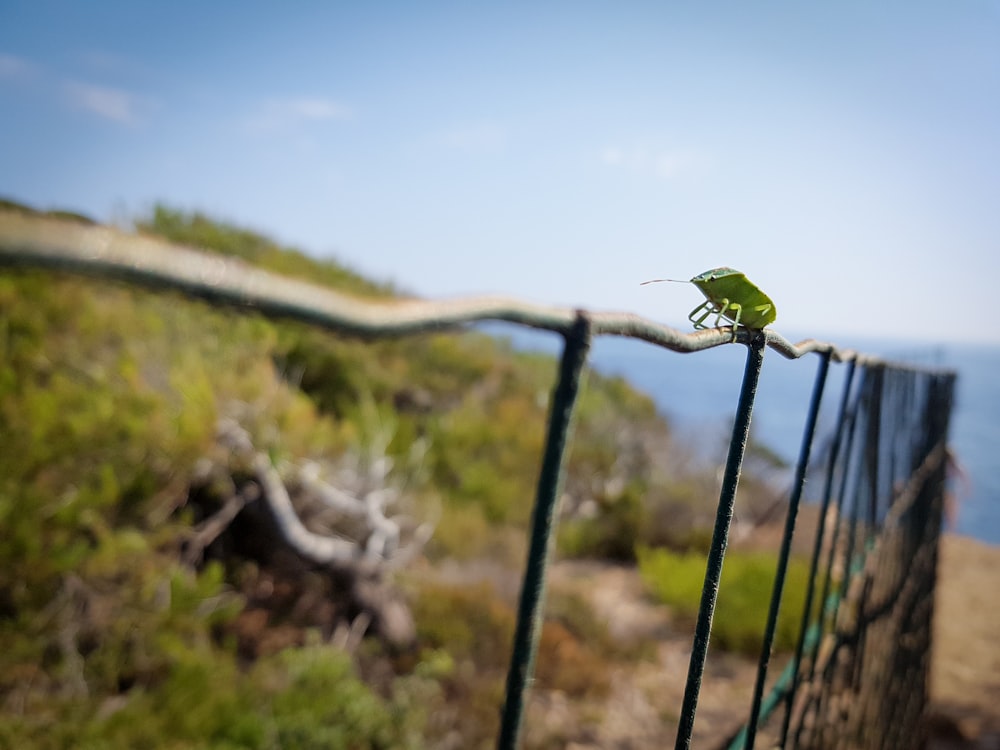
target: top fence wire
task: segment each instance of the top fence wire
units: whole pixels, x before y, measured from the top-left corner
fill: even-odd
[[[794,345],[773,331],[713,329],[686,334],[631,314],[600,313],[539,306],[504,298],[366,303],[312,285],[271,274],[234,259],[220,257],[99,226],[89,226],[11,212],[0,212],[0,263],[9,267],[40,267],[125,280],[157,289],[172,289],[217,303],[250,308],[264,315],[296,319],[322,328],[372,337],[397,336],[477,321],[498,320],[556,332],[564,338],[564,349],[552,394],[497,748],[517,748],[536,657],[545,601],[546,573],[575,406],[592,338],[609,335],[637,338],[684,354],[735,342],[748,348],[706,569],[675,747],[690,747],[750,420],[766,349],[792,360],[816,354],[818,365],[787,512],[752,702],[745,725],[726,745],[733,748],[765,746],[821,748],[895,748],[920,746],[926,700],[936,566],[949,455],[947,437],[955,383],[955,373],[907,367],[812,339]],[[768,688],[767,673],[796,521],[831,362],[846,367],[833,442],[824,459],[820,517],[812,547],[809,582],[794,657]]]

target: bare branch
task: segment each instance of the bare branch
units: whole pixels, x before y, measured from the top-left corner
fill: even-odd
[[[259,452],[254,459],[253,466],[256,477],[264,491],[262,498],[267,504],[285,541],[304,557],[316,563],[324,564],[357,562],[359,555],[358,547],[353,543],[341,538],[316,534],[308,530],[301,521],[296,513],[284,483],[268,457]]]

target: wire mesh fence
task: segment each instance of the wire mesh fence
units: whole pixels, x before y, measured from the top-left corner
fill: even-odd
[[[593,337],[610,335],[637,338],[686,354],[732,342],[747,347],[747,357],[715,519],[679,721],[676,748],[690,748],[754,401],[767,349],[793,360],[815,353],[818,366],[792,486],[748,722],[727,746],[836,747],[916,747],[921,739],[921,718],[926,702],[936,565],[948,463],[947,436],[955,382],[955,373],[906,367],[813,340],[794,345],[773,331],[714,329],[686,334],[631,314],[602,313],[538,306],[504,298],[367,303],[259,270],[247,264],[102,227],[78,225],[12,213],[0,213],[0,263],[9,267],[41,267],[121,279],[158,289],[173,289],[218,303],[250,308],[264,315],[300,320],[327,329],[373,337],[396,336],[479,321],[501,320],[561,334],[565,344],[552,394],[497,747],[517,748],[535,663],[544,611],[548,561],[559,514],[559,500],[577,395]],[[768,667],[803,487],[811,467],[819,413],[831,364],[847,367],[832,441],[823,459],[820,516],[812,546],[809,584],[794,657],[768,686]]]

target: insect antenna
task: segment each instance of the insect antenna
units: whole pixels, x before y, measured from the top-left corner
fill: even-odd
[[[654,279],[639,283],[641,285],[645,285],[653,283],[667,282],[682,283],[692,283],[688,280],[662,279]]]

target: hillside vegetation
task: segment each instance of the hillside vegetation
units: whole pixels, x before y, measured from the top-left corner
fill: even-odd
[[[114,283],[39,271],[4,269],[0,275],[0,529],[0,747],[223,747],[227,748],[489,746],[495,729],[513,621],[510,590],[521,564],[556,365],[552,357],[518,352],[502,340],[469,330],[378,341],[343,338],[307,326]],[[634,561],[637,549],[667,544],[679,550],[702,545],[701,523],[711,515],[716,478],[692,461],[650,399],[620,380],[589,373],[581,399],[569,463],[560,547],[563,554]],[[138,231],[252,263],[359,297],[389,299],[395,290],[246,230],[161,206],[135,224]],[[613,643],[580,600],[553,598],[537,688],[595,700],[607,688],[611,662],[642,654]],[[319,565],[278,544],[261,505],[270,476],[295,504],[312,532],[364,547],[387,522],[398,538],[378,549],[407,553],[401,564],[365,571]],[[377,505],[385,517],[348,520],[316,505],[317,486]],[[443,583],[434,572],[447,562],[472,570],[485,559],[504,573],[459,586]],[[0,210],[31,212],[8,202]]]

